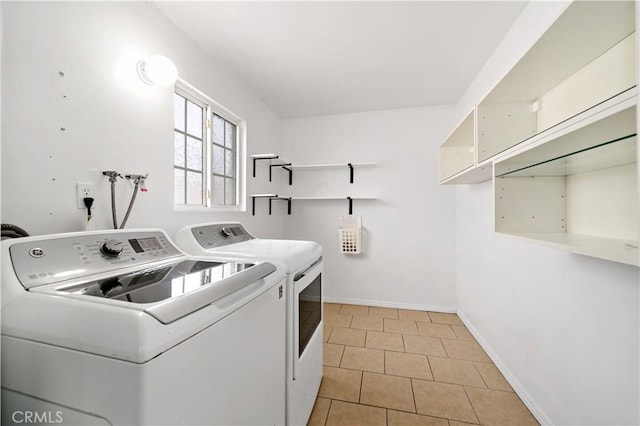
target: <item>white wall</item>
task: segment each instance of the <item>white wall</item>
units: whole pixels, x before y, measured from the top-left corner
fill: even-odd
[[[127,227],[162,227],[171,233],[185,224],[216,220],[240,220],[260,236],[278,237],[282,235],[283,217],[263,215],[253,217],[249,213],[174,212],[172,203],[173,127],[173,101],[171,88],[148,87],[137,78],[135,66],[138,60],[157,53],[166,55],[177,65],[180,76],[246,121],[248,153],[278,151],[281,144],[281,119],[238,81],[212,60],[147,2],[65,2],[59,3],[3,2],[4,43],[2,65],[2,222],[17,224],[33,234],[84,230],[84,211],[76,207],[75,185],[77,181],[97,184],[95,219],[97,229],[110,228],[109,185],[101,170],[116,170],[125,173],[149,173],[147,193],[139,193]],[[125,182],[118,182],[119,221],[123,218],[132,189]],[[249,179],[247,192],[263,192],[268,185],[265,181]]]
[[[353,200],[354,214],[361,215],[365,231],[365,249],[362,255],[345,255],[338,252],[338,231],[340,219],[348,213],[347,200],[325,201],[294,201],[292,215],[286,217],[285,230],[288,238],[317,240],[323,245],[325,262],[325,295],[328,300],[348,303],[454,311],[456,306],[454,281],[455,261],[454,187],[438,186],[438,146],[453,123],[453,110],[449,107],[434,107],[284,120],[284,158],[297,164],[377,162],[379,167],[355,169],[355,184],[348,184],[348,169],[320,171],[294,171],[294,183],[292,187],[284,186],[283,191],[299,196],[378,196],[378,200]]]
[[[496,237],[493,231],[492,187],[490,181],[481,184],[458,186],[456,193],[456,261],[456,273],[459,313],[539,420],[548,424],[639,424],[639,358],[639,294],[640,278],[638,268],[573,254],[524,242]],[[528,7],[458,104],[457,115],[461,116],[497,82],[566,7],[566,3],[533,2]]]
[[[495,236],[492,229],[492,189],[490,181],[482,184],[463,186],[457,190],[457,280],[459,311],[511,378],[524,399],[528,400],[539,420],[553,424],[638,424],[639,378],[639,285],[637,268]]]

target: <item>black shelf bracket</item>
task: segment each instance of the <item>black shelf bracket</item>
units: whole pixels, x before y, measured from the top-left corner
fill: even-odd
[[[258,160],[268,160],[277,159],[279,158],[278,154],[273,156],[258,157],[254,157],[252,158],[253,162],[253,176],[255,179],[256,175],[256,164]]]
[[[269,167],[269,182],[273,181],[272,180],[272,171],[273,167],[280,167],[288,171],[289,173],[289,185],[292,185],[292,169],[287,166],[292,166],[292,163],[284,163],[282,164],[271,164]]]
[[[277,197],[277,194],[272,195],[270,194],[267,194],[263,195],[253,195],[251,196],[252,200],[252,215],[256,216],[255,215],[255,208],[256,198],[268,198]]]
[[[349,170],[350,176],[350,184],[353,184],[354,182],[354,168],[352,164],[353,163],[348,163]]]
[[[291,198],[287,197],[273,197],[269,198],[269,215],[271,215],[272,211],[272,201],[274,200],[278,200],[287,201],[287,214],[290,215],[291,213]]]
[[[348,214],[351,215],[353,214],[353,199],[351,197],[347,197],[348,203]]]
[[[283,165],[282,168],[283,169],[287,171],[288,171],[289,177],[289,184],[291,187],[292,183],[293,169],[290,168],[285,165]],[[289,167],[291,164],[292,163],[289,163]]]
[[[263,195],[251,195],[252,201],[252,215],[256,216],[255,215],[255,208],[256,198],[266,198],[269,200],[268,207],[269,215],[273,214],[272,213],[272,200],[278,200],[287,201],[287,212],[290,216],[291,212],[291,208],[292,200],[290,197],[281,197],[276,194],[267,194]]]

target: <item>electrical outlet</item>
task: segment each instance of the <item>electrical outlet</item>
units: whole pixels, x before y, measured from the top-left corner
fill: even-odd
[[[95,194],[96,188],[95,184],[77,182],[76,186],[77,204],[78,209],[86,209],[84,202],[84,198],[88,197],[95,198]],[[95,201],[94,204],[95,206]]]

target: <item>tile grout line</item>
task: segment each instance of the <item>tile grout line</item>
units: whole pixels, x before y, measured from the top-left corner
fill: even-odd
[[[475,361],[472,361],[474,368],[481,378],[481,379],[485,385],[487,389],[491,389],[488,384],[484,377],[478,369]]]
[[[387,375],[386,368],[386,352],[387,351],[383,350],[383,374]]]
[[[464,385],[460,386],[462,387],[465,395],[476,417],[478,424],[482,424],[474,406],[467,392],[467,390],[465,386]]]
[[[413,378],[408,379],[410,380],[411,391],[413,399],[414,405],[414,409],[416,414],[419,414],[417,410],[417,404],[415,396],[415,393],[413,385]]]
[[[425,355],[429,368],[432,378],[433,381],[436,382],[435,375],[431,366],[431,362],[429,360],[429,356],[427,355]]]
[[[444,343],[443,343],[441,338],[439,339],[441,346],[442,346],[445,353],[446,354],[446,358],[451,359],[455,359],[450,357],[446,348],[446,344],[445,346]]]
[[[339,368],[341,368],[343,357],[344,359],[344,354],[346,351],[346,345],[343,345],[340,358],[338,365]]]
[[[364,373],[363,371],[360,371],[360,384],[358,400],[358,404],[362,403],[361,402],[362,396],[362,387],[363,383]]]
[[[327,412],[327,414],[324,421],[323,425],[326,426],[326,425],[328,421],[329,415],[331,410],[332,402],[333,404],[333,399],[329,399],[329,406]]]

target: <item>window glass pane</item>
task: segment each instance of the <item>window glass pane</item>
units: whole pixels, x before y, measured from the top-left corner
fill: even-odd
[[[230,149],[234,149],[235,144],[236,126],[232,123],[231,123],[227,121],[225,123],[225,143],[226,147]]]
[[[216,176],[212,176],[212,204],[217,205],[224,205],[224,178]]]
[[[225,150],[225,175],[230,177],[234,177],[235,175],[235,159],[234,152],[229,150]]]
[[[187,204],[195,204],[202,205],[202,197],[203,193],[202,188],[202,174],[193,172],[187,172]]]
[[[225,181],[225,204],[228,205],[235,205],[236,201],[235,200],[235,180],[233,179],[226,178]]]
[[[202,141],[200,140],[189,137],[187,137],[187,168],[197,170],[202,170],[202,159],[203,155],[202,150]]]
[[[180,133],[174,131],[174,165],[180,167],[185,167],[185,148],[184,135]]]
[[[174,94],[174,123],[175,121],[174,128],[184,131],[185,129],[185,98],[177,94]]]
[[[224,119],[223,119],[217,115],[213,114],[213,142],[224,146],[224,130],[225,128],[224,123]]]
[[[225,157],[224,159],[225,152],[224,154],[225,149],[216,145],[213,145],[213,163],[212,167],[213,167],[212,173],[217,174],[223,175],[224,173]]]
[[[185,174],[184,170],[178,169],[174,169],[174,204],[185,204]]]
[[[191,102],[187,101],[187,132],[190,134],[199,138],[202,138],[203,122],[202,124],[203,113],[203,109],[199,106]]]

